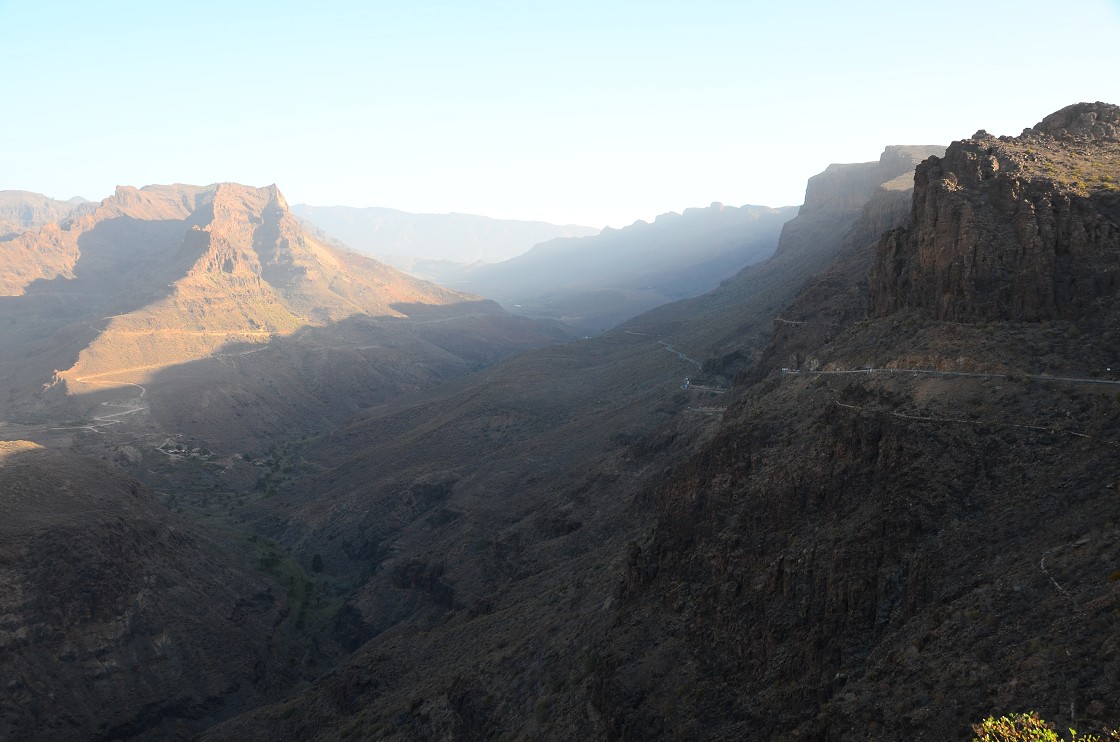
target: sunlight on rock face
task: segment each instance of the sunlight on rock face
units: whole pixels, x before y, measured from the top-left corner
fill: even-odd
[[[43,448],[39,445],[28,441],[0,441],[0,466],[6,465],[11,457],[21,452]]]

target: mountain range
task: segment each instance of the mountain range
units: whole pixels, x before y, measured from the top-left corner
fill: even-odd
[[[516,350],[564,339],[561,331],[505,314],[493,303],[417,280],[375,261],[316,239],[302,229],[277,189],[221,184],[206,187],[172,186],[122,187],[111,197],[72,216],[0,242],[0,261],[5,279],[0,304],[8,321],[0,331],[5,376],[16,381],[1,408],[29,420],[62,415],[90,419],[107,401],[135,413],[108,420],[122,426],[154,416],[159,429],[188,434],[207,431],[213,440],[270,436],[325,415],[303,409],[303,399],[335,415],[461,373]]]
[[[620,230],[609,229],[590,237],[555,239],[536,246],[524,254],[496,264],[472,266],[442,276],[453,284],[495,300],[509,310],[527,316],[560,320],[582,334],[598,334],[655,306],[705,293],[746,266],[762,261],[774,252],[783,224],[793,216],[795,209],[753,206],[731,207],[718,204],[664,214],[651,223],[641,221]]]
[[[298,206],[296,212],[325,233],[346,243],[365,245],[364,251],[419,277],[496,300],[509,312],[529,317],[559,321],[581,335],[598,334],[655,306],[705,293],[747,265],[761,261],[774,251],[782,225],[793,216],[795,209],[754,206],[731,207],[716,203],[706,208],[692,208],[660,215],[651,224],[640,220],[622,229],[605,228],[602,232],[530,222],[500,222],[462,215],[410,215],[383,209],[357,209]],[[457,256],[474,255],[475,242],[510,244],[506,256],[467,260]],[[372,245],[392,242],[410,250],[408,257],[381,255]],[[545,238],[529,245],[527,238]]]
[[[1102,732],[1119,724],[1120,642],[1115,619],[1120,613],[1120,468],[1120,106],[1085,102],[1062,109],[1015,137],[977,133],[945,147],[888,146],[878,162],[831,166],[810,180],[798,215],[757,211],[781,239],[710,292],[626,318],[598,337],[563,342],[555,324],[509,315],[492,303],[415,280],[343,250],[299,226],[276,190],[238,186],[125,188],[103,203],[0,241],[5,280],[2,370],[9,386],[0,437],[41,442],[0,444],[0,495],[11,517],[0,526],[0,673],[11,679],[0,697],[0,737],[270,739],[959,739],[984,716],[1026,710],[1082,732]]]
[[[39,227],[64,218],[88,202],[80,197],[75,197],[66,201],[59,201],[41,194],[25,191],[0,191],[0,237],[10,236],[25,230]]]

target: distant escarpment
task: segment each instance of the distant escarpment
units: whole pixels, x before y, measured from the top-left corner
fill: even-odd
[[[526,316],[554,318],[574,327],[581,333],[600,333],[651,308],[711,290],[743,268],[772,256],[783,226],[793,215],[794,207],[773,208],[748,205],[736,207],[715,203],[706,208],[692,208],[660,215],[651,223],[640,221],[620,230],[607,229],[596,236],[554,240],[538,245],[525,254],[498,264],[477,267],[462,274],[464,286]]]
[[[835,338],[846,325],[863,317],[868,309],[868,272],[873,260],[876,243],[884,232],[905,223],[909,213],[913,190],[913,159],[906,157],[911,167],[907,172],[877,186],[862,203],[857,216],[843,235],[836,253],[836,260],[827,268],[812,276],[794,301],[774,318],[771,341],[754,370],[755,378],[761,378],[778,366],[799,369],[805,364],[813,365],[812,350]],[[931,155],[930,148],[888,148],[883,158],[896,159],[903,153]]]
[[[994,137],[983,131],[950,146],[944,157],[923,162],[915,176],[916,190],[907,227],[886,234],[878,246],[871,279],[871,313],[880,317],[900,309],[914,309],[930,319],[961,321],[1078,319],[1088,322],[1101,321],[1115,313],[1120,285],[1120,107],[1102,103],[1079,103],[1058,111],[1018,137]]]
[[[796,217],[784,223],[776,251],[768,260],[745,268],[708,294],[652,310],[635,321],[656,328],[694,356],[711,358],[704,370],[729,378],[754,361],[758,349],[765,346],[770,329],[790,331],[795,325],[773,321],[811,280],[851,246],[872,244],[885,229],[905,223],[916,164],[927,157],[945,152],[941,145],[888,145],[878,161],[852,164],[833,164],[807,182],[805,200]],[[803,330],[810,328],[799,321],[796,326]]]
[[[88,202],[80,198],[74,198],[67,201],[60,201],[34,192],[9,190],[0,192],[0,238],[29,229],[37,228],[70,215],[83,204]]]

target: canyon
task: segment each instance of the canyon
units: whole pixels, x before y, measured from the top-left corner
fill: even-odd
[[[1087,733],[1119,724],[1120,488],[1120,106],[1080,102],[1048,116],[1015,138],[979,132],[947,146],[888,146],[877,162],[833,165],[809,180],[801,208],[773,213],[772,242],[706,293],[666,303],[579,337],[547,316],[519,317],[480,297],[427,283],[337,246],[297,221],[275,186],[131,187],[38,225],[31,216],[0,242],[3,373],[0,492],[7,517],[0,525],[0,672],[11,680],[0,697],[0,737],[80,739],[795,739],[959,739],[984,715],[1030,709]]]

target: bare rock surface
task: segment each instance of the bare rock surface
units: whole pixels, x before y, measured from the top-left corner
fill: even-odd
[[[1046,118],[1019,137],[993,137],[983,132],[951,145],[944,157],[928,161],[918,168],[912,212],[907,227],[883,236],[872,272],[871,312],[880,316],[902,308],[916,308],[929,317],[951,321],[1076,319],[1096,323],[1113,314],[1120,285],[1120,140],[1117,136],[1120,107],[1101,103],[1073,105]]]

